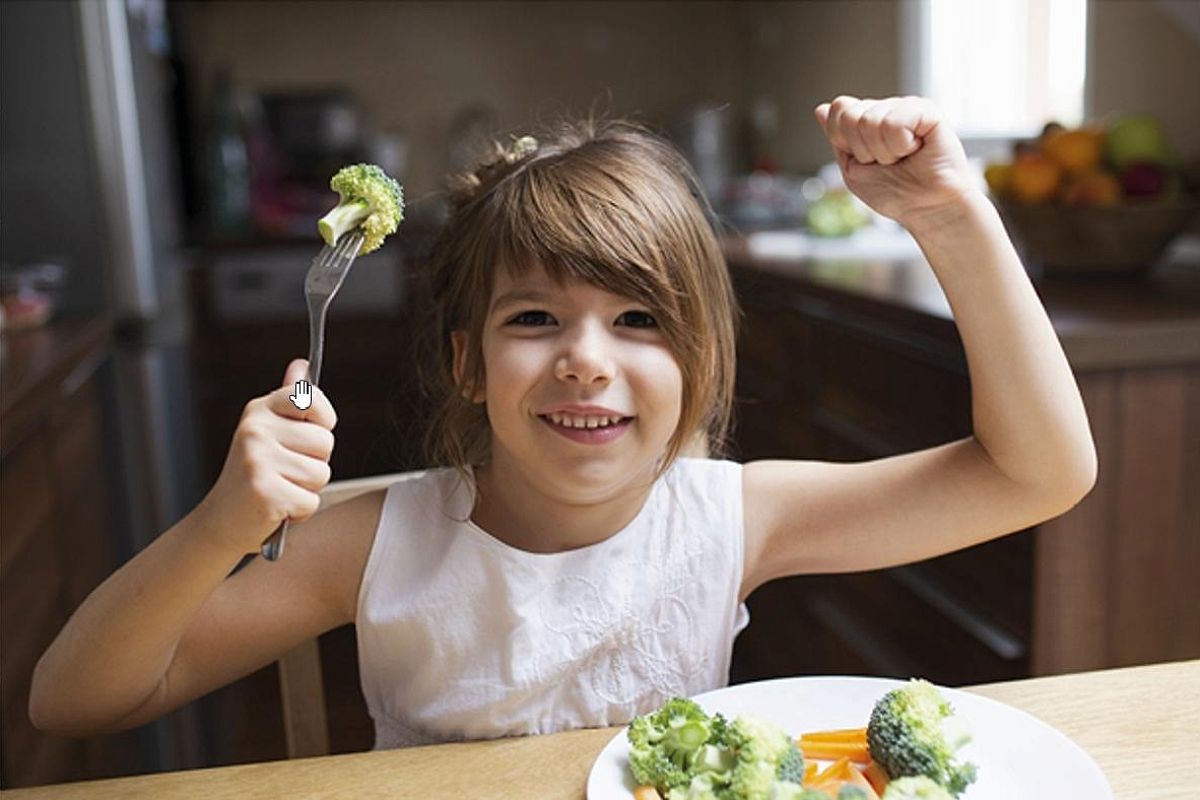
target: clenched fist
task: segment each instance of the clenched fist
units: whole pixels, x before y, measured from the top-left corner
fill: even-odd
[[[319,506],[319,493],[329,481],[331,474],[328,462],[333,449],[336,412],[319,387],[311,386],[311,406],[301,411],[291,400],[297,382],[306,378],[307,362],[300,358],[289,363],[280,388],[248,402],[235,431],[226,461],[215,485],[201,504],[223,546],[238,547],[240,552],[255,553],[284,518],[300,523],[312,516]]]
[[[921,97],[900,97],[877,100],[840,96],[815,108],[814,113],[832,147],[848,189],[874,210],[911,228],[916,224],[954,206],[979,190],[968,165],[962,145],[932,102]]]

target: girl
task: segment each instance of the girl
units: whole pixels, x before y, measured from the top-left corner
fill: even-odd
[[[407,474],[391,486],[313,515],[328,473],[336,415],[326,395],[314,386],[312,407],[302,412],[288,399],[306,364],[292,361],[278,390],[248,402],[219,479],[200,505],[96,589],[76,612],[36,667],[29,713],[41,729],[80,736],[135,727],[275,660],[302,641],[345,623],[356,622],[363,690],[376,725],[376,748],[622,724],[675,695],[694,695],[726,684],[733,639],[747,621],[743,600],[758,586],[780,576],[876,569],[936,556],[1030,526],[1072,508],[1092,487],[1097,466],[1085,412],[1064,355],[995,211],[971,178],[961,145],[929,101],[913,97],[866,101],[844,96],[814,109],[850,189],[875,210],[902,223],[917,239],[949,299],[967,353],[973,392],[974,436],[927,450],[858,464],[694,458],[690,452],[722,454],[733,390],[736,301],[695,177],[673,147],[632,125],[576,126],[541,147],[528,138],[460,182],[451,194],[451,215],[431,254],[442,406],[428,434],[437,469]],[[227,578],[244,554],[255,552],[285,516],[297,522],[280,562],[254,561]]]

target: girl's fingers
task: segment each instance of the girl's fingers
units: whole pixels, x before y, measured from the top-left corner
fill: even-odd
[[[311,517],[317,511],[320,501],[319,495],[314,491],[307,488],[285,476],[280,476],[272,486],[271,491],[278,504],[276,508],[281,512],[280,516],[285,517],[294,522],[301,522]]]
[[[867,108],[861,118],[860,131],[864,141],[876,162],[885,166],[893,165],[907,154],[898,152],[898,148],[889,141],[884,126],[886,116],[895,105],[894,101],[880,101]]]
[[[335,443],[334,433],[316,424],[291,420],[275,420],[272,426],[274,438],[287,450],[310,457],[325,460],[330,459]]]
[[[296,392],[295,384],[274,390],[267,398],[268,408],[279,416],[295,420],[301,420],[314,423],[330,431],[336,426],[337,416],[329,399],[317,385],[311,385],[311,406],[304,410],[297,408],[291,398]]]
[[[308,363],[306,359],[295,358],[291,361],[286,368],[282,384],[282,388],[287,388],[294,387],[296,382],[307,378]]]
[[[862,100],[848,96],[840,96],[831,103],[820,104],[815,110],[817,120],[836,152],[845,152],[862,164],[877,163],[889,166],[920,149],[921,137],[937,124],[938,118],[924,98],[914,97],[890,98],[882,100]]]
[[[282,456],[282,461],[279,469],[282,476],[292,483],[308,491],[319,493],[328,483],[331,477],[331,469],[325,461],[294,452],[288,452]]]
[[[906,122],[905,112],[901,109],[892,108],[885,115],[881,123],[881,134],[889,149],[901,159],[917,151],[920,147],[921,142],[914,133],[912,128]]]
[[[828,137],[828,130],[827,123],[831,107],[829,103],[821,103],[814,110],[814,114],[824,134]]]
[[[863,139],[860,129],[860,119],[863,112],[863,102],[851,97],[841,96],[834,100],[830,119],[831,140],[836,147],[852,154],[856,160],[863,164],[872,164],[875,160]]]

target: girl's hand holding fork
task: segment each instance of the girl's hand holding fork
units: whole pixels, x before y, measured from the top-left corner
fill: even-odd
[[[306,380],[308,363],[302,359],[295,359],[289,364],[280,388],[248,402],[238,424],[221,474],[199,509],[211,522],[210,528],[222,539],[222,543],[246,553],[257,553],[263,543],[285,518],[299,523],[311,517],[319,507],[319,493],[329,482],[331,474],[328,462],[334,445],[333,429],[338,421],[333,407],[319,387],[311,386],[311,405],[305,410],[298,409],[292,398],[298,381]]]

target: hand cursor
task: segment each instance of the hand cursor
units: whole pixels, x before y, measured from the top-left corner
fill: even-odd
[[[298,410],[306,410],[311,407],[312,401],[311,384],[305,380],[296,381],[295,388],[295,394],[289,397]]]

